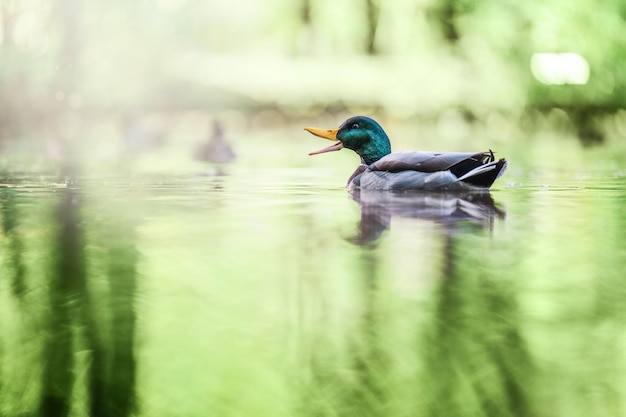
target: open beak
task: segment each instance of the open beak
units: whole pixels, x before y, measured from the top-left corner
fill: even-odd
[[[327,130],[315,128],[305,128],[305,130],[316,136],[330,140],[337,141],[332,145],[320,150],[309,153],[309,155],[314,155],[328,152],[337,151],[343,148],[343,143],[335,138],[339,129],[331,129]]]

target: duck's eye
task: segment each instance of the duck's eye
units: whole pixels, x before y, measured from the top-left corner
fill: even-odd
[[[351,125],[351,129],[359,129],[360,127],[361,126],[357,123],[355,123]]]

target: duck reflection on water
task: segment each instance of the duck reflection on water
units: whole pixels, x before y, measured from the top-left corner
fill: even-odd
[[[391,218],[395,216],[400,217],[427,220],[439,225],[441,233],[448,234],[454,233],[458,228],[468,226],[483,229],[492,227],[495,218],[504,218],[506,213],[502,208],[498,207],[488,191],[448,192],[401,192],[353,189],[351,193],[352,199],[360,204],[361,214],[357,235],[349,239],[351,242],[362,245],[371,245],[376,243],[384,231],[390,227]]]

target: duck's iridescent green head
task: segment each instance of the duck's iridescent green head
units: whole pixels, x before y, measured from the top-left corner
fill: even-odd
[[[328,147],[309,154],[312,155],[334,151],[344,148],[351,149],[357,153],[365,164],[370,165],[391,152],[390,143],[388,137],[380,125],[374,120],[368,117],[362,116],[356,116],[348,119],[337,129],[326,130],[314,128],[306,128],[304,129],[317,136],[331,140],[336,140],[336,143]]]

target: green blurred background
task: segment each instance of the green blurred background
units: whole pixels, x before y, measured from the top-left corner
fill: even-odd
[[[86,147],[88,153],[106,159],[129,150],[121,145],[137,130],[155,137],[136,147],[155,145],[203,134],[211,120],[219,120],[229,132],[322,121],[336,126],[346,115],[361,113],[376,116],[389,125],[398,122],[437,127],[437,134],[470,140],[475,125],[504,142],[519,140],[537,130],[554,129],[578,138],[586,146],[626,136],[626,112],[622,111],[626,81],[626,5],[620,0],[570,2],[565,0],[530,2],[451,0],[345,0],[337,2],[320,0],[206,1],[180,0],[137,1],[1,0],[0,73],[0,137],[5,167],[8,155],[38,152],[54,161],[68,144]]]

